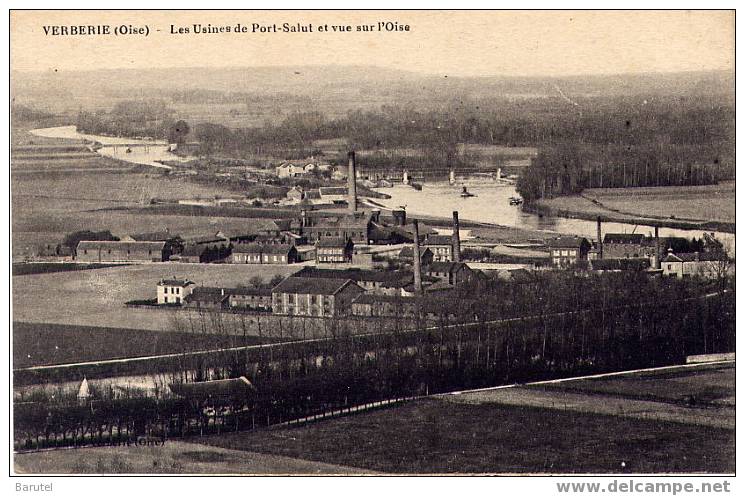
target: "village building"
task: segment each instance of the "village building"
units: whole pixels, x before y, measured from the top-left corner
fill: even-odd
[[[422,267],[426,267],[430,265],[434,260],[434,255],[430,247],[426,246],[420,246],[420,260]],[[413,262],[413,258],[414,248],[411,246],[405,246],[399,253],[399,258],[404,261]]]
[[[663,275],[667,276],[680,278],[697,277],[708,279],[716,279],[722,277],[726,274],[728,263],[728,258],[726,254],[722,253],[709,253],[705,252],[685,253],[675,254],[670,248],[666,257],[662,260],[661,265]]]
[[[254,311],[272,312],[272,292],[271,288],[264,288],[242,287],[240,288],[232,288],[226,291],[228,295],[228,301],[230,309],[244,309]]]
[[[171,233],[167,228],[166,230],[161,231],[142,233],[137,233],[123,236],[120,241],[138,241],[161,242],[165,242],[165,250],[167,255],[169,256],[179,252],[183,247],[183,240],[179,235]]]
[[[282,163],[275,168],[276,175],[280,178],[293,178],[302,176],[306,173],[305,169],[306,163],[302,161],[287,161]]]
[[[229,295],[225,288],[199,287],[195,287],[190,294],[184,300],[182,305],[186,308],[201,310],[219,311],[224,310],[229,308]]]
[[[644,271],[650,269],[652,265],[652,261],[647,258],[614,258],[592,259],[589,262],[589,266],[591,270],[602,272],[638,271]]]
[[[230,258],[230,263],[237,264],[290,264],[298,262],[298,253],[296,247],[290,244],[265,244],[252,243],[248,244],[241,244],[234,246]]]
[[[178,254],[171,257],[171,260],[183,263],[208,263],[214,251],[209,246],[203,245],[188,245],[182,249],[181,253]]]
[[[215,237],[227,241],[231,244],[235,244],[246,243],[253,241],[256,235],[243,230],[239,231],[222,229],[216,233]]]
[[[305,220],[305,225],[302,229],[303,233],[311,243],[326,237],[350,239],[356,244],[369,244],[370,240],[370,236],[374,228],[374,215],[370,212],[357,212],[332,215],[326,215],[319,217],[308,215]]]
[[[329,317],[351,314],[352,301],[365,290],[349,279],[309,278],[292,276],[285,279],[272,290],[272,310],[274,314],[285,315]]]
[[[416,315],[416,303],[413,298],[407,298],[399,296],[365,293],[358,296],[352,303],[352,315],[362,317],[387,317],[410,318]]]
[[[324,237],[315,242],[315,257],[316,263],[351,263],[353,258],[354,244],[351,239]]]
[[[647,258],[656,261],[657,256],[654,238],[641,234],[613,233],[608,233],[604,235],[602,248],[603,258],[615,259],[624,258]]]
[[[348,187],[331,187],[320,187],[319,192],[321,199],[326,203],[341,204],[348,204]]]
[[[194,287],[195,283],[187,279],[161,279],[157,286],[157,305],[181,304],[186,297],[190,295]]]
[[[286,198],[294,202],[299,202],[303,199],[304,195],[303,189],[298,186],[293,186],[286,194]]]
[[[425,272],[428,276],[436,278],[448,285],[452,286],[464,283],[470,281],[475,278],[476,272],[470,268],[467,264],[460,262],[446,262],[434,261],[426,268]]]
[[[450,236],[431,234],[426,237],[422,245],[430,249],[433,255],[433,261],[438,262],[453,262],[453,252],[452,237]]]
[[[169,255],[166,250],[166,246],[165,242],[132,241],[80,241],[77,246],[76,251],[76,260],[84,262],[162,262],[169,260]]]
[[[552,266],[558,268],[565,268],[577,266],[588,260],[588,256],[591,246],[588,240],[583,237],[561,237],[549,240],[547,243],[550,253],[550,257]]]
[[[230,244],[230,239],[221,232],[221,235],[213,234],[215,235],[192,236],[183,238],[184,245],[185,247],[192,246],[204,246],[212,248],[223,249],[227,248]]]
[[[315,278],[350,279],[366,291],[374,293],[395,295],[400,293],[398,289],[413,282],[413,273],[406,271],[372,270],[355,268],[343,269],[330,269],[311,267],[305,267],[294,275],[297,277]]]

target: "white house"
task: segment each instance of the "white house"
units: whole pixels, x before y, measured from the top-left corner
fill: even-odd
[[[301,176],[305,174],[305,164],[297,164],[290,162],[284,162],[276,167],[276,175],[281,178],[296,177]]]
[[[663,275],[681,278],[688,277],[700,277],[710,279],[715,279],[726,274],[727,266],[727,256],[722,253],[686,253],[674,254],[670,248],[668,254],[662,261],[661,264]]]
[[[195,283],[189,280],[183,279],[161,279],[157,286],[157,305],[170,304],[181,304],[186,297],[192,293]]]

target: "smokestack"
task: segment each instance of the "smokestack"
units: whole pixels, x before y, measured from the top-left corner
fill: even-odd
[[[603,258],[603,244],[602,240],[601,223],[601,218],[599,215],[597,218],[597,234],[598,254],[598,258],[601,259]]]
[[[422,282],[421,263],[420,256],[419,233],[418,222],[416,219],[413,221],[414,233],[414,252],[413,256],[414,266],[413,268],[414,272],[414,280],[415,290],[418,294],[422,292]]]
[[[659,237],[659,227],[655,226],[654,230],[655,244],[655,268],[660,270],[661,266],[660,242]]]
[[[355,152],[351,150],[348,154],[349,171],[348,172],[348,200],[350,212],[356,212],[357,210],[356,176],[356,169]]]
[[[455,262],[460,262],[461,249],[460,242],[459,224],[458,211],[453,211],[453,233],[452,238],[453,260]]]

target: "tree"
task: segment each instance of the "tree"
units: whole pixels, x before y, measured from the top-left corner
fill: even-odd
[[[168,129],[167,134],[167,139],[169,143],[177,143],[179,144],[184,143],[186,136],[190,133],[190,128],[188,124],[183,120],[178,120]]]

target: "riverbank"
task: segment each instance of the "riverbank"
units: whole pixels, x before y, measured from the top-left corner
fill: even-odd
[[[727,198],[704,199],[694,198],[687,200],[680,198],[675,199],[662,195],[652,198],[640,199],[629,193],[624,198],[622,192],[616,193],[616,204],[622,203],[630,210],[635,210],[634,203],[637,211],[648,211],[664,213],[668,216],[651,214],[641,214],[607,206],[604,202],[591,195],[593,190],[589,191],[578,196],[568,196],[538,200],[532,203],[523,205],[523,211],[545,216],[594,221],[599,217],[604,222],[613,222],[688,230],[711,231],[734,234],[736,222],[716,219],[703,219],[681,218],[667,211],[680,211],[682,202],[702,203],[708,201],[714,201],[725,204],[730,201],[734,210],[734,190],[731,200]],[[692,210],[696,208],[695,203],[685,210]],[[680,197],[686,196],[682,191]]]

